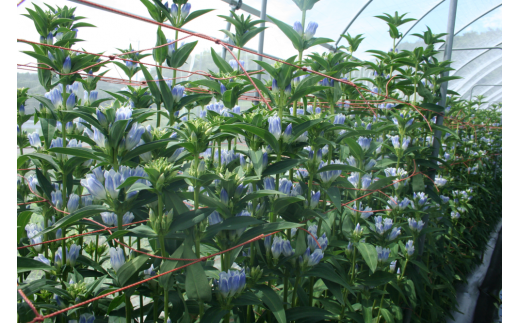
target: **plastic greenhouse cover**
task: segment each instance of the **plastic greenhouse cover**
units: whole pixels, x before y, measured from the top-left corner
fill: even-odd
[[[321,0],[315,4],[313,9],[307,12],[306,22],[314,21],[319,24],[316,36],[331,38],[334,46],[343,31],[365,4],[369,3],[352,24],[347,32],[353,35],[362,34],[365,38],[355,56],[361,59],[370,60],[372,54],[364,52],[369,49],[388,51],[392,46],[392,41],[388,34],[388,27],[384,21],[373,16],[385,13],[394,14],[396,10],[401,14],[407,13],[406,18],[422,18],[419,22],[413,21],[400,26],[399,31],[406,35],[398,45],[400,50],[424,46],[423,41],[411,34],[421,33],[429,26],[435,34],[446,32],[448,11],[450,0],[365,0]],[[99,27],[82,30],[84,36],[79,38],[90,39],[80,45],[94,52],[117,52],[117,48],[127,48],[130,42],[134,48],[149,48],[155,46],[155,38],[148,35],[155,34],[156,27],[146,23],[63,0],[35,0],[35,4],[43,6],[44,2],[61,6],[79,6],[82,15],[91,18],[93,23]],[[491,47],[500,43],[502,38],[501,16],[502,12],[501,0],[458,0],[458,9],[456,18],[454,48]],[[469,82],[476,71],[486,74],[489,70],[479,71],[482,64],[487,64],[493,71],[496,67],[497,57],[501,57],[501,50],[490,50],[488,54],[481,50],[454,51],[452,55],[453,68],[457,69],[464,66],[464,71],[455,71],[451,74],[463,76],[464,80],[457,80],[449,83],[450,89],[461,89],[469,91],[465,83]],[[192,3],[192,10],[211,8],[216,9],[199,20],[188,23],[184,28],[218,38],[225,39],[224,34],[220,30],[226,28],[226,22],[216,15],[229,15],[230,5],[222,0],[197,0]],[[297,54],[285,35],[273,24],[268,22],[264,40],[264,54],[287,58]],[[294,21],[301,20],[301,13],[292,0],[267,0],[267,14],[292,25]],[[147,11],[139,0],[92,0],[98,3],[143,16],[148,16]],[[34,40],[34,34],[26,18],[19,15],[21,29],[19,31],[20,38]],[[194,53],[200,53],[212,47],[220,54],[221,47],[200,39]],[[209,67],[199,62],[193,57],[188,62],[187,70],[200,70]],[[255,70],[256,64],[251,60],[256,59],[255,55],[244,55],[246,68]],[[244,0],[243,3],[259,10],[263,0]],[[258,50],[258,35],[248,43],[247,48]],[[21,55],[20,63],[26,63],[32,60],[28,57]],[[360,70],[355,76],[368,76],[366,71]],[[166,31],[166,38],[174,38],[173,31]],[[28,45],[18,43],[19,50],[26,50]],[[486,88],[475,88],[474,93],[484,92]],[[337,46],[346,45],[346,41],[342,37]],[[24,12],[25,4],[17,8],[20,14]],[[315,47],[313,51],[327,51],[322,47]],[[116,71],[110,71],[111,76],[118,77]],[[471,22],[488,11],[491,11],[472,23]],[[184,41],[189,42],[197,40],[191,37]],[[236,13],[247,15],[242,9]],[[111,37],[105,37],[108,29]],[[208,62],[210,70],[212,62]],[[442,59],[442,52],[438,57]]]

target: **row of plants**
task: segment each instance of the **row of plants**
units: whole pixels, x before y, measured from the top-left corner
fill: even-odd
[[[293,27],[270,17],[293,44],[297,54],[282,62],[257,61],[263,78],[247,77],[238,49],[235,59],[228,62],[211,50],[216,68],[205,79],[191,82],[176,78],[175,69],[183,66],[198,41],[178,45],[178,32],[168,41],[159,25],[156,46],[151,55],[127,48],[109,57],[72,49],[80,40],[81,28],[94,27],[75,14],[75,8],[34,5],[25,16],[33,21],[41,40],[26,52],[46,68],[38,69],[38,79],[48,92],[44,96],[32,95],[27,88],[17,90],[18,159],[17,216],[18,321],[27,323],[35,318],[35,310],[44,322],[324,322],[395,322],[444,321],[456,304],[455,287],[479,261],[491,231],[501,216],[501,104],[484,109],[482,96],[476,101],[461,100],[457,93],[450,91],[445,107],[440,105],[442,84],[457,77],[445,75],[450,71],[449,62],[437,60],[435,46],[445,35],[434,35],[430,29],[418,36],[427,44],[412,51],[372,51],[372,61],[360,61],[353,56],[364,37],[343,35],[350,46],[336,52],[303,54],[312,47],[333,40],[314,37],[318,24],[304,21],[317,0],[294,0],[303,16]],[[172,4],[141,0],[153,20],[179,27],[209,12],[210,8],[193,11],[187,0],[174,0]],[[235,26],[234,32],[224,30],[229,44],[241,47],[266,28],[257,26],[261,21],[234,14],[221,17]],[[108,92],[112,99],[97,99],[97,88],[111,62],[124,72],[129,82],[122,91]],[[402,37],[398,27],[413,20],[398,14],[377,16],[387,22],[394,42]],[[238,105],[239,99],[259,89],[261,95],[248,110]],[[352,78],[352,72],[362,67],[373,70],[372,78]],[[34,114],[26,114],[24,106],[29,97],[41,103]],[[29,121],[40,125],[41,131],[26,133],[22,126]],[[135,73],[142,72],[145,86],[134,86]],[[147,67],[141,60],[150,55],[158,67]],[[174,79],[163,79],[164,69],[174,69]],[[443,115],[445,124],[435,122]],[[192,111],[201,106],[200,115]]]

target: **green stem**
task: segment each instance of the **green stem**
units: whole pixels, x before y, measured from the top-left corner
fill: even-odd
[[[168,289],[166,286],[164,289],[164,314],[165,322],[169,316],[169,300]],[[159,235],[159,236],[161,247],[161,252],[163,257],[168,257],[166,250],[164,238],[164,235]],[[162,212],[162,208],[160,212],[161,214]]]
[[[388,284],[389,283],[385,284],[382,297],[381,298],[381,299],[378,311],[377,318],[377,322],[375,323],[379,323],[380,319],[380,315],[382,306],[383,306],[384,294],[386,291],[386,289]]]
[[[296,307],[297,299],[297,291],[300,281],[300,275],[301,274],[297,273],[293,290],[292,301],[292,306],[290,307],[294,308]]]
[[[313,293],[314,289],[315,279],[314,277],[311,277],[309,283],[309,306],[312,307],[313,305]]]
[[[126,318],[126,323],[130,323],[132,322],[133,306],[130,299],[130,295],[126,295],[125,293],[125,300]]]
[[[289,271],[286,267],[284,278],[284,287],[283,296],[284,310],[287,310],[288,289],[289,283]]]
[[[158,114],[157,112],[156,128],[159,128],[160,127],[161,119],[160,121],[161,117],[161,116],[159,112],[160,112],[161,108],[161,104],[160,101],[157,105],[156,103],[157,107],[157,110]]]

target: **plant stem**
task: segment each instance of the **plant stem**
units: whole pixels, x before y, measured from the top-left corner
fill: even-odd
[[[314,289],[315,279],[314,277],[311,277],[309,283],[309,306],[312,307],[313,305],[313,293]]]
[[[378,311],[377,318],[377,322],[375,323],[379,323],[380,319],[381,308],[382,308],[384,298],[384,294],[386,291],[386,289],[388,284],[389,283],[385,284],[382,297],[381,298],[380,305]]]
[[[169,300],[168,289],[166,286],[164,289],[164,314],[165,322],[169,316]],[[164,235],[160,234],[159,236],[161,247],[161,252],[163,257],[168,257],[165,246]],[[160,214],[161,212],[162,213],[162,208],[161,210]],[[161,213],[161,215],[162,218],[162,214]]]
[[[292,306],[290,307],[294,308],[296,307],[297,299],[297,291],[300,281],[300,276],[299,271],[296,276],[295,282],[293,290],[292,301]]]
[[[130,295],[125,294],[125,301],[126,319],[126,323],[130,323],[132,322],[133,306],[130,299]]]

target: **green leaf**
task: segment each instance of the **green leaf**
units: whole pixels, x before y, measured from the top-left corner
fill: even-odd
[[[264,285],[259,285],[259,284],[254,287],[259,291],[255,293],[257,297],[261,299],[267,306],[279,323],[285,323],[287,322],[286,318],[286,314],[283,307],[283,302],[279,295],[269,287]]]
[[[148,87],[153,97],[156,104],[162,102],[162,97],[159,89],[156,82],[151,75],[146,67],[142,64],[140,64],[141,70],[147,82]]]
[[[375,271],[377,267],[377,260],[378,258],[376,249],[373,245],[366,243],[359,242],[357,246],[357,248],[372,272],[376,272]]]
[[[217,54],[213,48],[211,48],[211,53],[213,60],[219,69],[221,71],[227,73],[231,73],[233,72],[233,68],[229,65],[229,63],[224,60],[221,56]]]
[[[181,231],[190,228],[199,223],[208,217],[216,208],[201,208],[203,209],[194,210],[187,212],[175,217],[170,227],[170,232]]]
[[[108,307],[107,311],[107,315],[113,310],[115,309],[122,304],[125,300],[125,296],[124,294],[113,298]]]
[[[164,288],[170,289],[173,285],[175,281],[174,273],[173,272],[160,277],[159,278],[159,284]],[[182,262],[171,260],[164,260],[160,267],[160,271],[163,273],[174,269],[183,264]],[[184,244],[181,244],[169,258],[176,258],[181,259],[184,249]]]
[[[280,151],[279,144],[275,137],[268,130],[259,128],[245,123],[235,123],[230,125],[223,125],[219,128],[222,130],[232,132],[240,132],[241,130],[252,133],[260,137],[266,141],[277,154]]]
[[[381,313],[383,317],[387,323],[393,323],[395,322],[393,316],[389,310],[385,308],[381,308]]]
[[[21,212],[17,217],[17,241],[20,241],[24,236],[25,231],[25,227],[29,222],[31,218],[33,212],[29,210],[28,210]]]
[[[206,275],[201,263],[199,262],[191,265],[186,268],[186,280],[185,284],[186,294],[188,299],[192,299],[207,302],[211,300],[211,289],[208,283]],[[196,259],[197,257],[192,250],[192,243],[185,243],[183,254],[183,258],[188,259]]]
[[[247,216],[240,216],[238,217],[233,217],[226,219],[221,223],[208,226],[206,230],[205,235],[210,237],[223,230],[235,230],[243,228],[247,228],[248,226],[265,223],[264,222],[255,218]]]
[[[109,133],[109,142],[112,147],[117,147],[123,136],[126,128],[128,124],[128,120],[118,120],[111,125]]]
[[[40,153],[31,153],[25,155],[32,159],[34,159],[33,158],[42,160],[48,162],[55,170],[59,170],[60,169],[58,165],[55,161],[52,156]]]
[[[50,145],[53,138],[54,138],[54,134],[56,129],[56,120],[52,119],[40,118],[40,122],[45,145],[46,148],[49,148]]]
[[[90,258],[83,255],[79,255],[77,262],[86,266],[89,267],[89,266],[93,268],[97,271],[104,274],[107,274],[106,270],[97,262],[94,261]]]
[[[237,243],[238,244],[245,242],[258,236],[262,234],[266,234],[282,230],[305,226],[303,224],[291,222],[277,222],[275,223],[268,223],[258,226],[252,228],[244,232]]]
[[[294,203],[303,201],[306,199],[302,196],[282,196],[284,197],[279,197],[274,201],[273,205],[274,213],[277,214],[281,213],[288,205]]]
[[[55,270],[55,268],[37,260],[29,258],[17,257],[17,273],[28,272],[28,271],[37,270],[43,270],[48,272],[54,270]]]
[[[293,27],[287,24],[268,15],[268,16],[272,21],[291,41],[294,47],[297,51],[303,51],[303,40],[301,36],[293,29]]]
[[[65,227],[70,225],[81,219],[93,216],[109,210],[105,205],[90,205],[77,210],[74,212],[67,215],[61,219],[57,221],[54,225],[43,230],[40,235],[45,233],[50,232],[56,229]]]
[[[322,173],[320,172],[335,170],[339,170],[347,172],[358,172],[363,173],[365,172],[355,167],[349,165],[337,164],[331,164],[329,165],[323,166],[322,168],[318,169],[317,173]]]
[[[373,274],[367,277],[362,276],[358,276],[359,280],[363,283],[363,285],[376,287],[387,283],[394,279],[396,275],[389,272],[383,271],[378,271]]]
[[[164,149],[168,143],[169,142],[176,140],[174,139],[171,138],[167,139],[163,139],[147,143],[144,144],[134,148],[123,157],[121,163],[124,163],[140,155],[141,154],[157,149]]]
[[[108,237],[106,239],[107,242],[113,240],[111,239],[116,239],[126,235],[128,233],[132,231],[124,230],[119,230],[113,233]]]
[[[338,317],[326,310],[321,308],[313,307],[298,307],[294,308],[286,310],[287,321],[291,322],[292,321],[309,323],[313,323],[323,321],[338,320]]]
[[[57,147],[55,148],[50,148],[49,151],[53,152],[58,153],[75,156],[87,159],[100,160],[104,160],[97,155],[96,155],[92,149],[85,148],[79,147],[67,148]]]
[[[194,41],[194,42],[187,43],[185,44],[179,49],[173,53],[171,60],[170,58],[170,63],[171,67],[176,68],[180,67],[184,64],[195,47],[197,45],[198,41]]]
[[[205,311],[200,323],[217,323],[222,322],[222,318],[228,313],[229,313],[229,310],[224,310],[218,307],[211,307],[211,308]]]
[[[211,11],[216,10],[214,9],[203,9],[201,10],[197,10],[190,13],[184,20],[181,26],[181,27],[190,21],[194,19]]]
[[[152,52],[152,53],[154,61],[161,65],[166,59],[168,51],[168,47],[166,46],[162,46],[164,47],[154,48]],[[159,46],[163,45],[167,43],[167,40],[161,28],[161,26],[158,26],[157,32],[156,43],[156,47]]]
[[[327,190],[327,194],[328,196],[331,200],[334,205],[338,210],[339,214],[341,214],[341,207],[342,209],[341,202],[341,194],[338,188],[334,186],[333,186],[328,189]]]
[[[120,286],[121,287],[125,286],[126,282],[135,274],[142,270],[149,258],[150,257],[146,255],[142,254],[128,261],[120,267],[117,273],[117,280]]]
[[[424,192],[425,186],[424,182],[424,178],[422,174],[418,174],[412,177],[412,187],[414,192]]]

